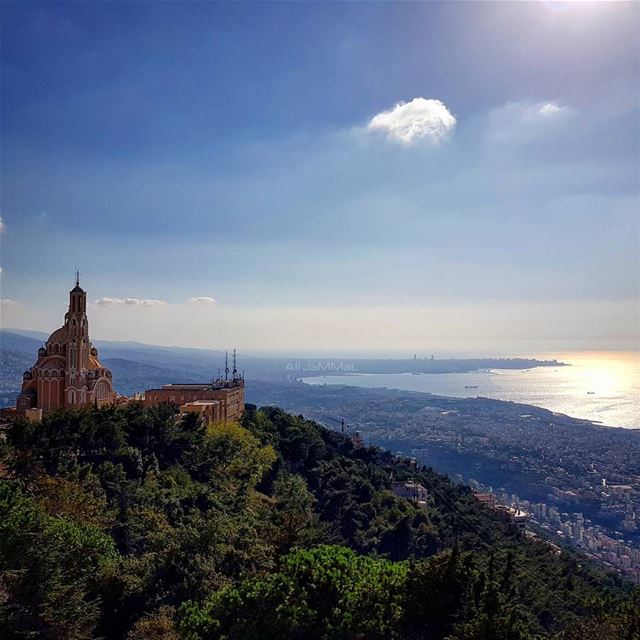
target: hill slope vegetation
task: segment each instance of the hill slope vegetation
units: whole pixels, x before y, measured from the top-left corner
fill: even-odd
[[[595,638],[632,639],[640,632],[639,595],[617,577],[601,571],[568,549],[558,555],[547,542],[525,540],[512,525],[477,503],[469,490],[426,468],[415,470],[408,461],[376,448],[359,448],[347,437],[276,409],[248,410],[241,423],[202,425],[193,415],[180,419],[170,405],[147,411],[135,402],[127,406],[54,413],[39,423],[17,422],[8,429],[2,451],[3,479],[0,483],[0,627],[3,638],[118,639],[363,638],[441,639]],[[426,509],[391,493],[391,481],[416,477],[430,492]]]

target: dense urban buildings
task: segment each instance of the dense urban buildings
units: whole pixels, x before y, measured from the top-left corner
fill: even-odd
[[[103,405],[113,403],[118,395],[113,391],[111,371],[100,363],[97,350],[90,342],[88,320],[86,310],[86,292],[80,286],[77,272],[75,286],[70,292],[69,307],[65,317],[64,325],[51,334],[43,347],[39,349],[36,363],[28,370],[24,372],[21,392],[16,403],[16,411],[32,417],[39,417],[44,412],[66,407],[76,407],[88,404]]]
[[[467,483],[474,489],[476,499],[491,508],[520,514],[514,517],[515,523],[524,525],[530,521],[534,526],[534,530],[545,529],[546,537],[558,539],[578,548],[589,557],[633,578],[640,584],[640,549],[621,534],[615,534],[585,517],[583,513],[574,511],[566,512],[554,505],[550,505],[544,502],[534,503],[522,498],[518,495],[499,490],[494,494],[492,488],[472,479]],[[627,504],[626,533],[636,530],[635,514],[629,502]],[[555,546],[559,553],[560,548]]]

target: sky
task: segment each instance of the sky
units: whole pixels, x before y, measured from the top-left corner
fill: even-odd
[[[52,331],[62,323],[76,266],[88,296],[91,337],[173,345],[303,353],[456,353],[510,355],[572,350],[640,348],[639,3],[521,2],[392,3],[2,2],[1,326]]]

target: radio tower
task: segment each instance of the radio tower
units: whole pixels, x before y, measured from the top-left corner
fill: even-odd
[[[233,364],[232,379],[235,381],[237,378],[236,357],[236,350],[234,347],[233,352],[232,362]]]
[[[228,381],[229,368],[228,367],[228,352],[225,352],[225,381]]]

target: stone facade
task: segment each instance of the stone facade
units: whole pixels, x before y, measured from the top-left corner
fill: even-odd
[[[100,406],[115,402],[117,395],[113,389],[111,371],[100,363],[97,350],[90,341],[88,322],[86,311],[86,292],[80,287],[78,277],[76,285],[70,292],[69,308],[65,316],[64,325],[52,333],[43,347],[38,350],[37,362],[23,374],[23,382],[21,392],[16,403],[16,409],[25,415],[28,409],[38,409],[46,412],[61,408],[69,408],[92,404]]]
[[[206,424],[214,423],[225,420],[221,413],[221,402],[218,400],[197,400],[199,401],[190,402],[180,406],[180,415],[183,416],[189,413],[195,413]]]
[[[144,407],[150,407],[165,403],[175,404],[182,408],[186,405],[192,405],[189,410],[200,412],[204,404],[218,402],[214,410],[212,403],[208,410],[212,414],[207,416],[210,420],[214,415],[216,419],[225,421],[230,420],[238,420],[242,417],[244,410],[244,378],[238,377],[231,380],[219,380],[211,383],[195,384],[168,384],[159,389],[153,389],[145,391],[144,398]],[[201,408],[194,403],[202,403]]]

